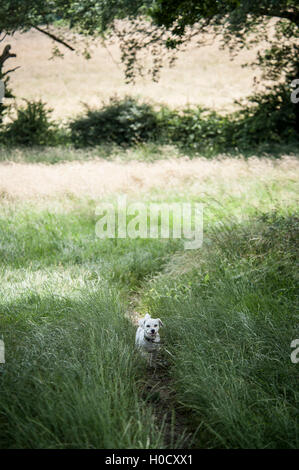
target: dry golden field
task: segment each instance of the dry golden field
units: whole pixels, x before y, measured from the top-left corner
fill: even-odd
[[[16,33],[13,37],[8,37],[3,45],[10,44],[17,57],[9,60],[9,68],[20,66],[11,76],[11,86],[18,99],[42,99],[54,109],[53,117],[58,118],[67,118],[82,111],[82,103],[96,105],[116,94],[120,96],[130,94],[155,102],[161,102],[176,107],[191,104],[200,104],[224,112],[232,109],[234,100],[247,96],[252,90],[252,83],[255,72],[247,68],[242,68],[241,64],[254,57],[254,51],[244,51],[232,62],[227,51],[220,50],[218,43],[199,48],[194,41],[186,51],[181,53],[174,68],[165,67],[162,72],[160,82],[154,83],[150,78],[138,80],[134,86],[125,84],[118,45],[108,46],[109,51],[99,42],[94,51],[91,59],[86,60],[83,56],[70,51],[62,46],[60,48],[64,53],[64,58],[58,57],[51,59],[53,44],[51,39],[36,31],[32,30],[24,34]]]
[[[285,156],[278,160],[252,157],[247,160],[240,158],[231,158],[223,156],[210,160],[203,158],[199,158],[191,160],[186,158],[166,159],[151,163],[132,161],[127,162],[109,161],[102,159],[96,159],[84,162],[70,162],[53,165],[30,163],[20,163],[6,162],[0,163],[0,194],[4,200],[31,200],[40,201],[44,199],[68,196],[73,197],[85,197],[96,199],[115,194],[125,193],[133,197],[145,197],[150,194],[175,194],[179,196],[197,196],[205,200],[214,199],[220,201],[225,197],[241,197],[240,201],[252,192],[253,204],[255,188],[259,187],[267,192],[278,191],[278,186],[283,188],[280,196],[282,201],[294,202],[295,195],[293,185],[297,178],[299,169],[299,162],[295,157]]]

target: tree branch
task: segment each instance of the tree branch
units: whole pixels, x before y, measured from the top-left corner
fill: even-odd
[[[260,11],[261,15],[265,16],[274,17],[285,19],[287,19],[294,23],[298,26],[299,20],[299,13],[297,12],[284,11],[266,10],[261,9]]]
[[[46,35],[55,41],[63,45],[72,51],[75,51],[75,49],[64,41],[56,36],[54,34],[42,29],[37,26],[33,26],[33,28]]]
[[[1,39],[0,37],[0,42],[3,42],[4,38],[5,39],[7,35],[7,33],[4,33],[3,37]]]
[[[9,74],[10,73],[11,73],[20,68],[22,67],[20,66],[18,66],[12,69],[7,70],[5,73],[2,73],[2,78]]]
[[[1,55],[0,56],[0,69],[1,69],[5,61],[10,58],[15,57],[16,57],[16,54],[12,53],[10,53],[11,46],[9,45],[7,45],[4,49]]]

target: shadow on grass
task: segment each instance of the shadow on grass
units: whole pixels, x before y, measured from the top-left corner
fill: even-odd
[[[163,446],[163,424],[154,422],[150,406],[145,407],[138,396],[136,382],[142,373],[134,351],[134,329],[124,315],[122,303],[113,290],[103,288],[93,293],[82,291],[80,300],[75,300],[70,297],[62,300],[46,295],[42,298],[19,298],[16,303],[1,304],[4,317],[2,330],[6,348],[7,363],[2,366],[0,377],[1,386],[0,415],[1,427],[0,448],[158,448]]]

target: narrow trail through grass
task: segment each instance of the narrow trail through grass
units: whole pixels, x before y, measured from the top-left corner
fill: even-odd
[[[9,168],[1,180],[0,231],[1,238],[0,251],[1,264],[0,331],[5,340],[7,361],[0,375],[0,448],[108,448],[249,447],[261,448],[298,447],[297,402],[297,365],[290,363],[290,342],[297,337],[296,296],[297,277],[295,260],[298,243],[297,186],[298,161],[292,157],[280,161],[231,159],[168,162],[152,165],[103,164],[59,166],[49,171],[43,166],[31,174],[22,165]],[[129,183],[132,187],[127,201],[184,202],[204,202],[204,245],[200,250],[184,251],[180,241],[156,239],[99,240],[94,233],[97,220],[95,209],[99,201],[114,201]],[[160,317],[167,326],[160,334],[166,350],[154,371],[136,353],[134,343],[136,327],[130,318],[136,309],[141,317],[148,311],[153,318]],[[40,169],[45,182],[49,175],[58,175],[45,188],[47,195],[42,196],[42,181],[35,182]],[[115,168],[118,175],[111,188],[98,186],[107,171],[112,182]],[[84,196],[90,172],[94,171],[90,192]],[[9,175],[14,171],[17,184],[11,184]],[[23,169],[27,175],[21,187]]]
[[[155,362],[151,364],[149,360],[145,360],[136,350],[136,354],[144,364],[144,376],[138,388],[141,400],[151,404],[153,413],[156,421],[164,424],[163,443],[166,448],[191,448],[195,438],[197,430],[192,428],[190,420],[186,418],[186,410],[179,406],[176,396],[173,383],[168,370],[169,366],[168,358],[170,354],[162,338],[159,352]],[[136,331],[138,325],[138,320],[145,315],[138,313],[139,298],[135,291],[130,297],[129,308],[125,315],[130,319]]]
[[[152,317],[161,316],[168,326],[164,337],[171,355],[167,371],[171,386],[175,391],[174,401],[179,404],[187,419],[186,424],[198,430],[195,440],[195,447],[256,448],[298,448],[298,371],[290,359],[290,344],[293,338],[298,337],[298,317],[296,313],[298,280],[296,262],[298,258],[299,220],[296,215],[269,213],[248,220],[241,225],[230,221],[213,228],[208,236],[210,243],[196,253],[178,253],[172,256],[167,267],[144,286],[140,302],[140,310],[148,309]]]

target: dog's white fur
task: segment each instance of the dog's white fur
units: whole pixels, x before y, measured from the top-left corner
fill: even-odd
[[[154,319],[147,313],[144,318],[139,320],[139,326],[136,333],[136,342],[135,340],[136,345],[140,350],[142,354],[157,352],[159,348],[160,342],[160,336],[158,332],[160,326],[164,326],[160,318]]]

